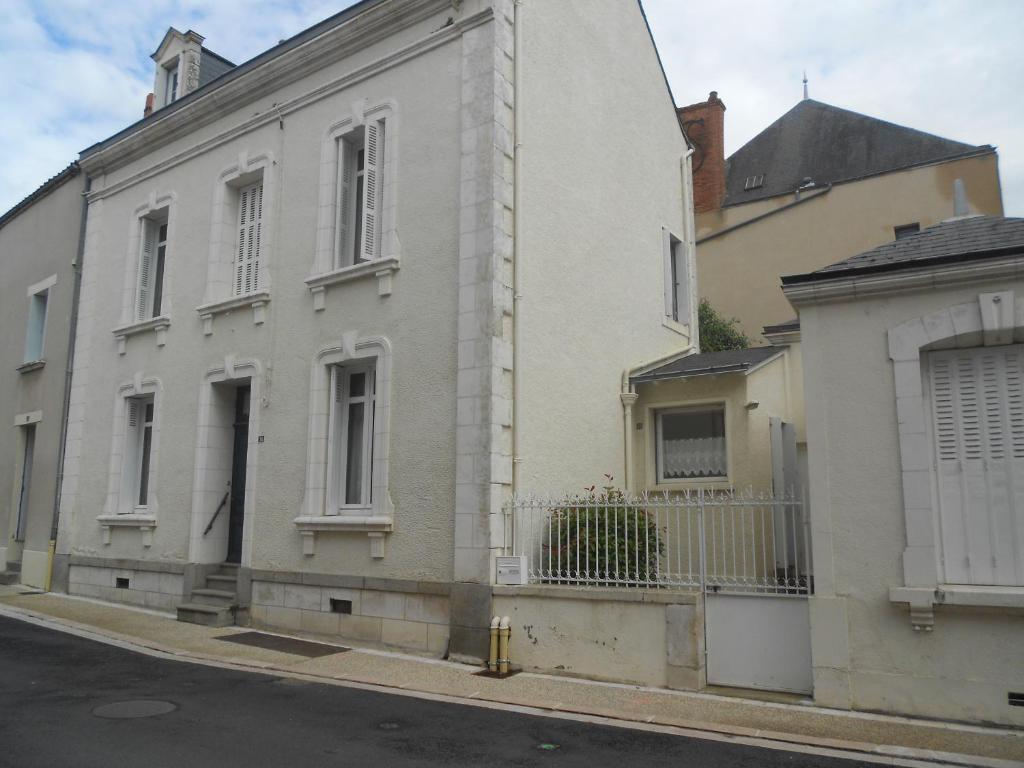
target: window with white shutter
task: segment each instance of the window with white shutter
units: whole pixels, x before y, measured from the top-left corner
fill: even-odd
[[[167,245],[167,223],[154,218],[143,218],[141,222],[141,240],[136,291],[134,319],[139,322],[160,316],[162,310],[163,292],[163,282]]]
[[[238,225],[232,289],[235,296],[243,296],[257,291],[259,287],[259,280],[261,237],[263,206],[263,184],[262,180],[238,190]]]
[[[118,512],[123,513],[131,513],[138,507],[148,507],[150,492],[150,469],[153,446],[153,434],[155,401],[153,395],[125,398],[125,436],[123,456],[121,501]]]
[[[375,404],[375,365],[366,362],[356,365],[331,366],[331,400],[328,436],[328,464],[330,496],[328,513],[343,513],[348,509],[369,507],[372,502],[372,471]]]
[[[1024,585],[1024,345],[1011,345],[932,352],[928,355],[943,568],[946,583],[985,585]]]
[[[29,296],[29,309],[25,343],[24,362],[28,363],[43,360],[49,289],[42,289]]]
[[[334,268],[340,268],[380,258],[381,220],[384,181],[383,177],[385,121],[381,119],[372,121],[336,139],[337,172],[335,210]]]

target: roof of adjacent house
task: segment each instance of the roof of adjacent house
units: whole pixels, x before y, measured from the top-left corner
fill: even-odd
[[[793,192],[810,178],[817,187],[963,156],[995,152],[990,145],[973,145],[951,140],[809,99],[804,99],[728,158],[726,165],[726,195],[724,205],[735,205]],[[764,176],[760,186],[746,189],[748,179]]]
[[[0,227],[2,227],[28,207],[80,173],[80,168],[77,161],[72,161],[69,165],[46,181],[35,190],[0,216]]]
[[[947,220],[907,237],[883,245],[809,273],[782,277],[783,285],[813,282],[868,273],[891,271],[947,263],[1005,256],[1024,252],[1024,218],[1013,218],[989,216],[968,216]]]
[[[743,373],[783,352],[786,347],[774,346],[765,346],[734,350],[695,354],[684,356],[647,372],[631,377],[632,383],[638,383],[657,380],[686,378],[698,376],[739,372]]]

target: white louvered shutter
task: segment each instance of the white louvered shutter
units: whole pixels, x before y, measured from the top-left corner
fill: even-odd
[[[383,155],[383,124],[374,120],[365,126],[365,143],[363,189],[363,208],[362,241],[359,245],[358,258],[354,261],[375,259],[377,255],[377,246],[379,235],[380,180]]]
[[[351,233],[350,220],[352,213],[352,187],[353,161],[351,147],[343,138],[338,138],[337,143],[338,173],[337,183],[335,233],[334,266],[339,267],[352,262],[350,255],[354,247],[359,247],[350,242]]]
[[[936,352],[931,355],[931,381],[944,569],[946,582],[984,585],[1024,585],[1024,347],[1017,345]]]
[[[151,220],[145,219],[142,222],[142,246],[139,261],[138,281],[136,297],[136,320],[141,321],[149,318],[152,300],[155,265],[156,240],[157,226]]]
[[[343,382],[345,377],[339,366],[332,366],[330,370],[330,392],[327,431],[328,437],[326,463],[327,468],[326,489],[326,505],[325,514],[337,514],[339,499],[342,495],[341,482],[341,464],[344,445],[342,422]]]
[[[263,203],[263,185],[262,181],[239,190],[239,209],[238,242],[235,265],[234,283],[233,287],[235,295],[245,295],[258,290],[260,258],[262,209]]]

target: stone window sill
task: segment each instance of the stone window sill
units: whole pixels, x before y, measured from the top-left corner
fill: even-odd
[[[676,333],[689,339],[691,335],[689,325],[681,323],[669,317],[662,317],[662,325],[666,328]]]
[[[350,513],[339,515],[298,517],[293,521],[303,539],[303,554],[307,556],[315,555],[316,537],[318,533],[331,532],[358,532],[366,533],[370,539],[371,557],[379,559],[384,557],[384,535],[393,530],[393,519],[388,516],[372,514],[372,510],[367,508],[364,513],[354,514]]]
[[[21,364],[16,369],[19,373],[23,374],[42,369],[45,365],[45,359],[40,359],[38,360],[28,361]]]
[[[330,286],[358,280],[372,276],[376,277],[378,282],[378,296],[389,296],[392,292],[392,275],[400,266],[398,257],[385,257],[383,258],[344,267],[321,274],[308,277],[305,282],[313,297],[315,311],[322,311],[325,307],[326,289]]]
[[[1001,586],[940,585],[934,588],[924,587],[890,587],[889,598],[892,603],[909,604],[912,625],[916,631],[933,631],[935,606],[946,605],[968,607],[1013,609],[1024,610],[1024,587]]]
[[[213,317],[218,314],[225,314],[240,308],[250,307],[253,312],[253,321],[255,325],[262,325],[265,321],[266,306],[272,298],[269,289],[255,292],[219,301],[207,303],[195,308],[203,323],[203,335],[213,335]]]
[[[124,355],[126,351],[127,337],[155,331],[156,343],[159,348],[166,344],[166,332],[171,323],[170,316],[163,315],[153,318],[120,326],[112,331],[117,341],[119,355]]]
[[[142,546],[149,548],[152,544],[152,532],[157,523],[155,514],[137,511],[129,514],[107,515],[101,515],[96,518],[103,530],[103,543],[108,546],[111,542],[111,536],[110,532],[112,527],[137,528],[142,532]]]

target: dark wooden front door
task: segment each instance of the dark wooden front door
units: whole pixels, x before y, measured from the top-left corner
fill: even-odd
[[[239,563],[241,559],[244,519],[248,433],[250,398],[250,386],[237,387],[236,393],[231,488],[227,562]]]

